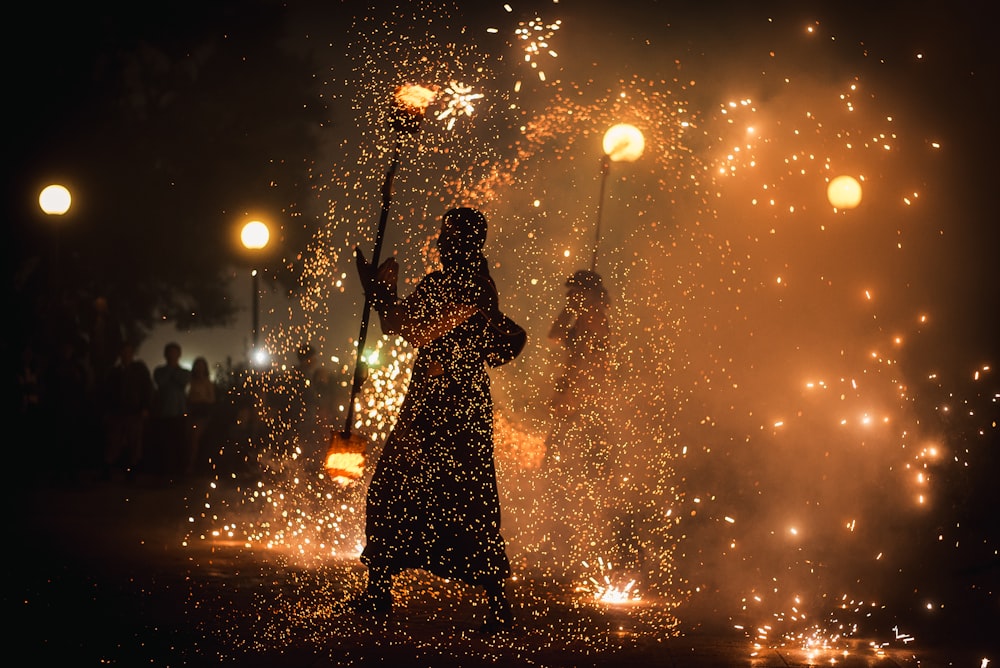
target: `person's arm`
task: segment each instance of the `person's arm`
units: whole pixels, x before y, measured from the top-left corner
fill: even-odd
[[[474,303],[458,304],[444,301],[440,275],[432,274],[423,278],[412,293],[404,299],[392,301],[379,308],[380,319],[384,333],[400,335],[413,346],[418,348],[432,342],[469,318],[478,310]],[[475,295],[470,292],[462,296],[473,302]]]
[[[606,314],[599,308],[588,308],[579,315],[576,325],[580,343],[592,354],[602,353],[608,350],[610,335],[610,327]]]
[[[418,348],[432,342],[469,318],[477,311],[476,306],[461,304],[447,304],[438,309],[415,307],[405,301],[389,305],[378,311],[383,334],[400,335],[413,346]]]
[[[408,299],[399,300],[397,296],[398,264],[393,257],[383,262],[374,273],[360,249],[356,249],[357,266],[366,294],[371,296],[372,305],[378,313],[383,334],[401,336],[413,346],[418,348],[438,338],[463,322],[476,311],[476,307],[472,305],[434,303],[433,297],[424,293],[420,286]]]
[[[572,328],[578,324],[585,310],[585,297],[583,292],[578,289],[571,289],[567,297],[565,306],[557,317],[549,331],[548,338],[553,341],[565,343]]]
[[[563,308],[552,325],[548,333],[549,340],[559,342],[564,342],[573,323],[574,315],[568,308]]]

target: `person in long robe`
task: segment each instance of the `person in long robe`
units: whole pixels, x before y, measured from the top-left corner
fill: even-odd
[[[395,425],[376,464],[366,497],[366,544],[360,559],[368,568],[367,588],[353,603],[356,610],[382,614],[392,611],[391,578],[405,569],[420,569],[486,589],[488,615],[482,630],[490,633],[512,624],[512,614],[503,586],[511,571],[500,529],[501,515],[494,458],[493,407],[488,370],[513,359],[524,346],[527,334],[500,311],[498,294],[483,254],[488,222],[480,211],[465,207],[450,210],[443,217],[437,244],[443,269],[425,275],[406,299],[397,298],[398,264],[390,257],[374,272],[360,251],[356,250],[359,274],[376,311],[384,334],[403,336],[417,351],[407,392]]]
[[[536,512],[538,527],[543,534],[541,551],[552,555],[565,571],[573,573],[586,561],[592,561],[604,540],[603,504],[612,498],[606,486],[609,465],[610,445],[607,406],[610,354],[609,296],[600,275],[591,270],[578,270],[566,280],[566,302],[550,329],[548,339],[565,349],[563,372],[556,382],[551,405],[552,426],[547,438],[542,470],[544,488],[537,498],[540,504]]]

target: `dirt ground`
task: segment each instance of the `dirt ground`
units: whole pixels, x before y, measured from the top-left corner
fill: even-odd
[[[6,611],[14,623],[10,639],[22,647],[16,652],[34,665],[109,666],[449,666],[674,666],[695,668],[722,666],[985,666],[996,651],[951,632],[886,644],[850,637],[834,650],[755,646],[745,630],[737,629],[705,604],[678,609],[661,600],[610,606],[582,603],[569,584],[516,569],[509,591],[517,620],[512,631],[489,636],[478,632],[484,611],[480,592],[418,572],[398,577],[394,588],[395,610],[388,619],[358,616],[345,609],[346,599],[361,587],[365,569],[355,560],[337,560],[309,569],[224,541],[182,545],[190,487],[145,481],[102,481],[94,479],[14,486],[15,532],[8,536],[11,593]],[[994,620],[973,619],[971,625],[999,627]]]

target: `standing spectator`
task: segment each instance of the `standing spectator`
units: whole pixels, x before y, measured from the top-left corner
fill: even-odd
[[[189,433],[188,446],[183,471],[184,475],[191,475],[201,463],[206,460],[202,442],[211,424],[216,403],[216,387],[210,376],[209,366],[205,357],[197,357],[192,364],[190,380],[187,392],[187,409]]]
[[[77,335],[63,334],[57,342],[55,352],[48,364],[42,382],[42,409],[50,440],[42,440],[50,446],[54,467],[68,479],[75,477],[91,459],[95,446],[93,428],[97,423],[93,403],[92,382],[85,359],[85,353],[82,339]]]
[[[15,370],[15,379],[17,390],[17,415],[24,422],[20,423],[29,429],[25,431],[19,430],[15,433],[31,433],[38,424],[38,417],[41,401],[41,379],[42,373],[41,364],[33,343],[27,341],[21,348],[17,366]]]
[[[316,420],[321,432],[325,437],[339,423],[343,422],[343,411],[341,407],[346,401],[349,391],[348,383],[350,381],[346,371],[342,369],[335,371],[329,367],[322,365],[315,370],[313,377],[314,394],[317,402],[317,409]]]
[[[103,462],[105,478],[110,479],[116,471],[123,471],[128,479],[134,479],[143,455],[144,435],[153,397],[153,381],[149,370],[144,362],[135,358],[135,346],[127,341],[121,345],[117,363],[108,370],[101,385],[101,396],[103,401],[106,436]]]
[[[315,350],[310,344],[305,344],[297,350],[297,364],[292,371],[291,388],[295,395],[292,400],[296,407],[296,412],[292,417],[293,423],[297,425],[296,430],[301,440],[309,441],[313,439],[317,421],[318,404],[317,399],[317,390],[315,386],[315,375],[318,369]]]
[[[322,368],[317,363],[316,351],[310,344],[303,344],[297,351],[297,364],[289,370],[285,390],[288,396],[288,434],[290,447],[298,450],[305,466],[315,469],[321,469],[324,463],[328,435],[320,420],[320,395],[322,380]]]
[[[184,454],[187,450],[188,435],[186,425],[186,417],[187,387],[190,381],[191,372],[180,365],[181,347],[177,342],[168,342],[164,348],[165,362],[154,369],[153,378],[155,385],[153,423],[157,446],[157,460],[159,473],[169,479],[173,476],[182,472],[182,463]]]
[[[44,372],[44,366],[33,341],[26,341],[21,346],[14,370],[14,377],[17,395],[16,423],[12,425],[13,433],[26,435],[33,438],[41,437],[44,425],[42,397],[43,397],[42,379]],[[16,470],[32,470],[25,468],[34,464],[24,448],[13,448],[15,457],[14,462]]]
[[[86,323],[87,329],[87,339],[88,361],[94,378],[98,382],[105,377],[108,371],[117,362],[124,339],[120,323],[112,316],[107,298],[98,295],[93,301],[89,322]]]

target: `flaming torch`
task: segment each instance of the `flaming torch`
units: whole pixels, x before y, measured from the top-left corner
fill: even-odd
[[[355,409],[355,400],[367,374],[363,356],[372,305],[371,295],[366,295],[357,343],[355,369],[344,427],[341,431],[333,430],[325,461],[325,469],[332,479],[344,485],[355,483],[362,478],[366,461],[367,439],[352,432]],[[396,136],[391,163],[385,175],[381,191],[382,199],[381,211],[372,258],[373,271],[378,268],[391,197],[392,182],[399,165],[400,143],[404,135],[418,132],[424,113],[436,95],[435,91],[416,84],[408,84],[396,88],[391,115],[391,124]]]

